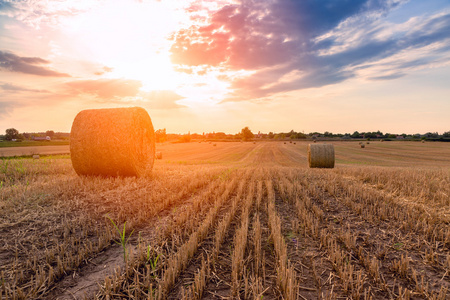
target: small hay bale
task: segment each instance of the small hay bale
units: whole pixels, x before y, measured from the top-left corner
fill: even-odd
[[[297,142],[292,143],[295,145],[296,143]]]
[[[360,146],[361,148],[365,148],[365,144],[363,142]]]
[[[316,143],[316,140],[312,141],[315,143]]]
[[[334,146],[331,144],[318,144],[314,145],[310,144],[308,146],[308,162],[310,168],[334,168],[335,162],[335,157]]]
[[[370,142],[365,143],[368,144],[370,144]]]
[[[129,108],[98,109],[84,110],[78,113],[73,122],[70,135],[70,153],[73,167],[78,175],[124,176],[135,176],[139,177],[148,175],[153,167],[155,155],[155,138],[154,129],[150,117],[145,109],[137,107]]]
[[[425,140],[420,141],[423,143],[425,143]]]
[[[39,159],[40,157],[40,156],[36,154],[31,157],[34,159]]]
[[[159,151],[157,153],[156,151],[155,158],[158,159],[162,159],[162,153],[163,152]]]
[[[359,142],[359,145],[362,145],[363,143],[364,142]]]
[[[380,142],[383,142],[385,140],[381,139]]]
[[[216,142],[215,144],[214,142],[213,146],[217,146]]]
[[[286,142],[283,143],[286,144]]]
[[[253,144],[256,144],[256,142],[253,142]]]

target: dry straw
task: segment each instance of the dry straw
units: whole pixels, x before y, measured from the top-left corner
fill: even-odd
[[[155,138],[154,129],[149,115],[143,108],[134,107],[130,108],[96,109],[80,111],[74,120],[70,135],[70,149],[72,164],[77,174],[82,175],[123,176],[144,176],[150,173],[154,163],[155,153]]]
[[[360,147],[363,148],[365,148],[365,144],[363,143],[361,143]]]
[[[162,159],[162,152],[160,151],[155,153],[157,154],[155,155],[156,159]]]
[[[310,168],[334,168],[335,162],[335,157],[334,146],[330,144],[308,144],[308,160]]]

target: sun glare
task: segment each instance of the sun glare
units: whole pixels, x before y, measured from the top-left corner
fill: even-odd
[[[177,29],[180,25],[189,21],[181,9],[187,2],[175,1],[154,1],[141,3],[137,2],[131,4],[116,1],[107,5],[100,6],[93,10],[66,20],[63,27],[73,39],[74,47],[79,48],[78,53],[83,53],[84,59],[98,62],[113,69],[111,73],[104,75],[107,77],[116,78],[118,77],[139,80],[143,83],[143,90],[151,90],[174,89],[179,83],[179,77],[173,69],[169,54],[170,44],[168,36]]]

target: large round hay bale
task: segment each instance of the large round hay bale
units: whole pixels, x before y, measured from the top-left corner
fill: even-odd
[[[70,152],[73,167],[78,175],[126,176],[144,176],[150,173],[154,164],[155,152],[155,138],[154,129],[149,115],[143,108],[133,107],[131,108],[96,109],[82,111],[75,117],[70,134]]]
[[[335,159],[334,146],[331,144],[308,144],[308,160],[310,168],[334,168],[335,163]]]

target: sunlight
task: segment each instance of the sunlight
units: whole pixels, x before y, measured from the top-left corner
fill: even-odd
[[[169,56],[170,42],[167,37],[181,25],[190,21],[180,9],[187,3],[180,1],[160,1],[124,3],[118,1],[100,6],[94,10],[66,19],[64,23],[64,28],[75,40],[71,41],[75,48],[79,48],[78,53],[83,53],[84,59],[99,62],[113,69],[111,73],[105,74],[106,77],[116,78],[118,77],[138,80],[142,81],[143,90],[152,90],[173,89],[181,83],[180,78],[174,70]]]

